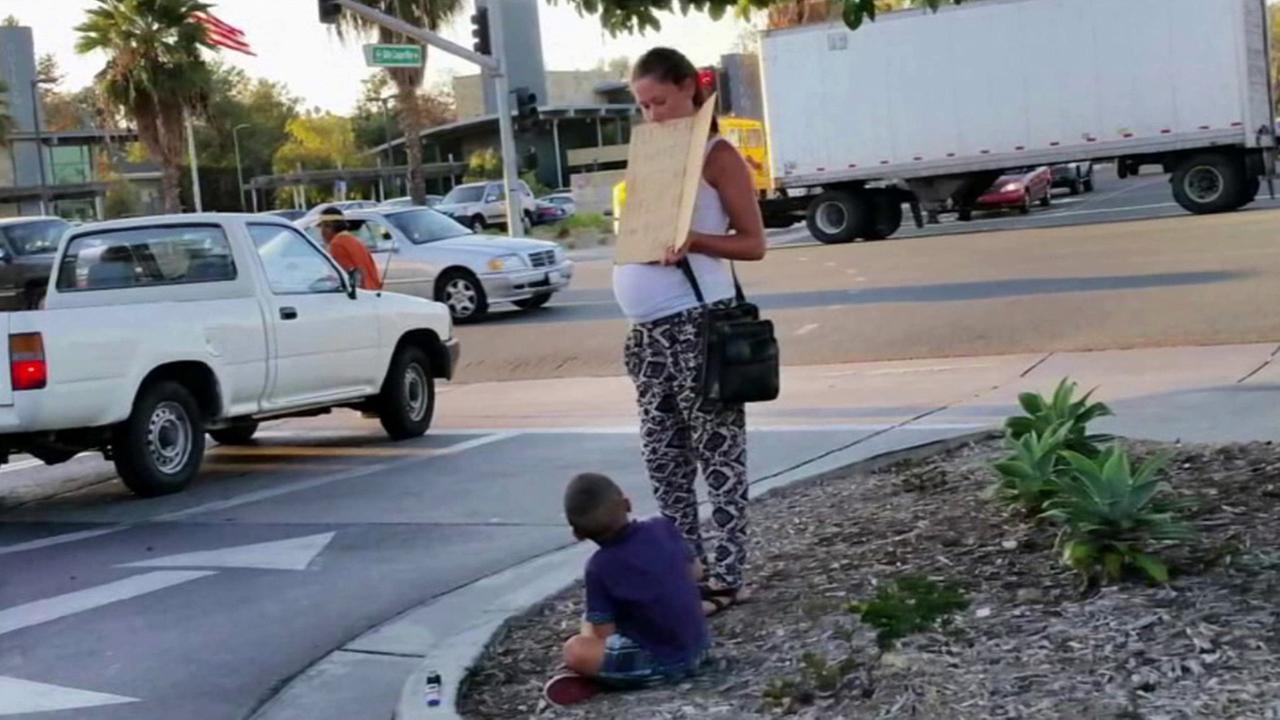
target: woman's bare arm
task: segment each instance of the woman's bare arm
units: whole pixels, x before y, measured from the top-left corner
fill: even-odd
[[[707,182],[717,191],[730,221],[734,235],[715,235],[693,232],[687,251],[731,260],[756,261],[764,258],[767,245],[753,178],[749,167],[738,152],[729,143],[722,142],[716,144],[709,154],[704,172]]]

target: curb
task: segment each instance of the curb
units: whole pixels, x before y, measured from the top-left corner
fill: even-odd
[[[575,583],[594,548],[588,543],[577,543],[543,555],[477,581],[438,598],[357,639],[347,647],[358,649],[363,645],[377,646],[379,652],[387,652],[387,640],[398,646],[406,638],[415,648],[402,648],[402,653],[422,657],[422,662],[403,685],[394,715],[395,720],[441,720],[461,718],[455,706],[466,674],[507,621]],[[870,436],[839,451],[752,483],[753,501],[800,481],[817,480],[857,469],[867,473],[907,459],[920,459],[973,442],[1000,437],[999,430],[986,429],[957,435],[947,435],[905,447],[889,448],[866,457],[866,445],[873,445],[884,436]],[[440,705],[426,706],[424,691],[427,676],[434,671],[442,678]],[[481,618],[467,623],[458,623],[459,613]]]

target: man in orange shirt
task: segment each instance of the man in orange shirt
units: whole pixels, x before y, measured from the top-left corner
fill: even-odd
[[[344,215],[338,208],[330,206],[322,209],[319,216],[321,233],[328,251],[341,268],[348,273],[355,269],[359,276],[359,288],[367,290],[382,290],[382,282],[372,255],[366,246],[357,238],[346,231],[347,225]]]

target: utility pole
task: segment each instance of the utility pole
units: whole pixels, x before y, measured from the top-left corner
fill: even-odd
[[[196,148],[194,136],[194,129],[191,119],[190,111],[184,108],[184,115],[187,138],[193,197],[195,212],[203,212]]]
[[[40,215],[48,215],[47,200],[48,196],[43,144],[41,128],[39,92],[40,79],[31,80],[31,88],[33,128],[38,162],[40,198],[39,199]]]
[[[252,126],[246,123],[243,123],[233,127],[233,141],[237,172],[239,198],[242,212],[247,211],[244,193],[244,185],[241,160],[240,149],[238,141],[238,132],[242,129]]]
[[[433,32],[415,26],[395,17],[376,10],[356,0],[319,0],[320,18],[325,22],[337,22],[337,7],[354,13],[378,25],[478,65],[482,71],[494,80],[499,116],[500,141],[503,160],[503,177],[507,192],[507,210],[508,234],[514,236],[523,228],[523,216],[517,182],[518,169],[514,138],[514,127],[510,111],[510,90],[506,69],[511,63],[505,55],[502,14],[499,2],[489,3],[492,42],[494,57],[472,51]]]

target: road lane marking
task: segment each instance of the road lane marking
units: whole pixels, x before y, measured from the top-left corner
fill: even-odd
[[[18,544],[0,547],[0,555],[19,553],[102,536],[130,529],[139,525],[155,522],[168,522],[203,513],[223,510],[325,485],[332,483],[366,476],[390,469],[436,457],[448,456],[521,435],[523,430],[511,430],[484,435],[440,449],[430,456],[405,458],[360,468],[347,470],[316,478],[277,485],[267,489],[249,493],[224,500],[215,501],[126,523],[96,529],[63,534]]]
[[[802,336],[807,334],[820,327],[820,323],[812,323],[804,325],[795,332],[795,336]]]
[[[78,591],[27,603],[0,611],[0,635],[55,620],[116,602],[129,599],[204,577],[216,574],[216,571],[157,571],[131,577]]]
[[[139,702],[136,698],[128,697],[24,680],[17,678],[0,676],[0,716],[61,711],[109,705]]]
[[[312,535],[217,549],[170,555],[122,565],[116,567],[159,568],[196,567],[236,568],[304,571],[326,547],[336,534],[336,531]]]

